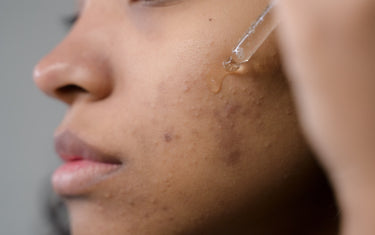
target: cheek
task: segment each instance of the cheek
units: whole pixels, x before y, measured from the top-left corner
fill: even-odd
[[[117,79],[115,98],[118,105],[124,108],[119,111],[119,116],[125,116],[118,119],[118,123],[122,130],[119,139],[131,143],[131,157],[138,156],[134,161],[147,158],[150,163],[150,172],[154,170],[153,174],[157,174],[159,162],[163,162],[161,168],[166,169],[181,163],[185,164],[206,166],[201,162],[206,162],[209,169],[218,172],[221,167],[237,168],[246,166],[250,158],[264,154],[263,146],[268,146],[274,140],[269,137],[270,133],[279,131],[270,129],[270,123],[266,123],[268,118],[277,116],[281,110],[277,105],[280,100],[275,96],[271,79],[260,77],[233,76],[225,79],[223,89],[218,95],[211,92],[207,83],[210,78],[222,77],[226,74],[221,65],[227,55],[227,47],[222,45],[215,45],[214,41],[195,34],[192,38],[202,38],[202,40],[190,40],[179,35],[175,37],[182,40],[171,40],[165,43],[142,41],[142,47],[138,46],[123,48],[124,52],[138,60],[127,60],[126,67],[122,66],[124,62],[119,52],[116,62],[115,71]],[[222,50],[213,50],[213,48],[222,48]],[[286,101],[283,105],[290,106]],[[222,43],[227,40],[218,40]]]
[[[227,89],[220,94],[214,94],[208,88],[204,78],[198,70],[191,74],[175,73],[161,77],[150,82],[148,88],[141,93],[146,95],[132,95],[134,101],[129,111],[135,118],[131,127],[132,131],[131,136],[137,141],[137,145],[142,152],[147,151],[147,155],[153,155],[153,158],[170,162],[177,161],[191,161],[195,164],[206,159],[219,159],[227,165],[234,165],[239,162],[243,151],[244,139],[249,138],[250,129],[254,128],[257,124],[261,110],[262,95],[254,94],[256,87],[243,87],[244,84],[229,81]]]
[[[227,50],[225,46],[212,44],[212,40],[203,39],[194,41],[180,40],[166,44],[152,44],[143,42],[141,47],[127,48],[122,50],[138,60],[123,59],[120,53],[116,54],[114,75],[117,79],[115,90],[112,97],[110,124],[115,142],[111,144],[127,162],[127,170],[118,181],[117,188],[127,187],[117,194],[124,207],[134,208],[134,213],[146,215],[152,213],[170,214],[174,209],[185,215],[205,208],[212,209],[218,200],[224,202],[241,197],[236,203],[247,200],[251,190],[257,191],[267,178],[271,181],[278,173],[271,172],[274,168],[271,162],[279,155],[283,141],[277,142],[281,135],[283,125],[294,128],[293,118],[283,120],[274,118],[284,116],[282,109],[291,105],[283,95],[287,89],[275,87],[273,79],[268,79],[240,76],[233,76],[225,79],[222,91],[218,94],[212,93],[207,85],[207,78],[225,76],[220,63],[225,59]],[[268,173],[259,173],[263,168],[268,168]],[[169,213],[162,209],[169,204]],[[225,49],[215,52],[212,47]],[[180,201],[187,198],[191,201]],[[295,136],[291,136],[291,143]],[[235,190],[238,194],[232,195]]]
[[[281,86],[274,79],[234,76],[225,79],[222,91],[217,94],[210,91],[206,83],[207,67],[199,63],[183,63],[168,56],[162,57],[154,63],[145,63],[144,67],[136,64],[137,70],[131,74],[124,67],[119,74],[123,79],[117,84],[116,91],[111,98],[111,104],[105,108],[111,112],[108,119],[112,139],[117,143],[110,143],[127,161],[127,168],[111,187],[115,200],[103,201],[103,205],[111,202],[111,212],[116,211],[118,216],[139,221],[151,221],[155,218],[166,221],[177,215],[180,223],[206,216],[224,213],[223,210],[235,210],[242,207],[241,203],[252,201],[257,202],[256,194],[273,181],[276,186],[281,173],[276,170],[283,168],[276,164],[280,157],[289,157],[282,152],[286,142],[292,142],[300,136],[287,136],[282,140],[283,126],[291,129],[295,128],[294,117],[285,118],[290,106],[286,88]]]

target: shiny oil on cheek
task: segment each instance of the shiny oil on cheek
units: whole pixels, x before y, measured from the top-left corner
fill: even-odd
[[[225,76],[219,76],[211,75],[207,75],[207,77],[206,79],[209,90],[214,93],[219,93],[222,87],[222,86]]]
[[[270,3],[260,15],[255,22],[251,25],[249,29],[239,41],[239,43],[235,46],[227,60],[222,63],[221,74],[224,73],[224,76],[218,76],[208,75],[207,80],[208,86],[211,91],[215,93],[219,93],[222,87],[225,78],[229,75],[235,73],[240,73],[238,74],[244,73],[242,64],[249,63],[251,58],[258,50],[266,40],[279,24],[279,20],[274,15],[274,7],[278,1],[276,0],[272,0]]]
[[[208,73],[206,77],[206,79],[207,85],[210,91],[216,94],[220,92],[221,90],[225,79],[226,79],[232,76],[231,75],[235,74],[240,75],[238,74],[243,74],[246,72],[243,66],[240,69],[235,72],[237,73],[232,73],[227,71],[223,68],[216,69],[220,72],[216,73]]]

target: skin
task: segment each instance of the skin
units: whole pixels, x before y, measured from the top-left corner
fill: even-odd
[[[279,10],[279,15],[283,20],[283,27],[280,33],[285,64],[298,106],[301,121],[306,133],[320,160],[327,172],[334,187],[342,213],[341,233],[346,235],[363,234],[370,235],[375,233],[374,219],[375,213],[375,187],[373,179],[375,178],[375,147],[374,140],[375,126],[374,122],[375,116],[375,91],[374,74],[375,46],[374,42],[375,34],[374,22],[375,16],[375,8],[374,1],[369,0],[347,1],[332,0],[326,1],[313,1],[284,0]]]
[[[35,70],[35,81],[43,92],[68,104],[69,110],[55,134],[68,130],[103,152],[120,159],[126,165],[118,173],[87,189],[83,195],[65,198],[69,211],[73,235],[96,234],[322,234],[336,234],[337,214],[331,191],[300,131],[287,82],[282,70],[275,35],[271,36],[254,57],[252,62],[236,74],[228,75],[221,66],[232,47],[266,5],[268,1],[224,0],[205,0],[177,1],[167,6],[146,6],[140,2],[109,0],[83,1],[79,21],[62,43],[39,63]],[[225,77],[221,93],[211,92],[206,80]]]

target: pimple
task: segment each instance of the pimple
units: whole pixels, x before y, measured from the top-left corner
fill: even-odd
[[[270,142],[266,142],[264,145],[265,148],[270,149],[272,147],[272,143]]]
[[[151,200],[151,203],[154,205],[158,204],[157,198],[156,200],[155,198]]]
[[[188,93],[190,90],[190,86],[185,84],[184,83],[183,91],[184,93]]]
[[[237,113],[237,112],[240,108],[240,106],[238,105],[229,104],[225,106],[225,116],[228,117],[233,115]]]
[[[110,193],[107,193],[104,195],[105,199],[110,199],[114,196]]]
[[[183,83],[183,91],[184,93],[188,93],[191,89],[191,86],[188,80],[184,80]]]

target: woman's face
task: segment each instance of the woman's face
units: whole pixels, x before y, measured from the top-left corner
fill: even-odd
[[[162,0],[150,1],[88,0],[81,3],[80,19],[63,42],[40,62],[35,71],[35,81],[43,91],[67,103],[69,107],[65,118],[56,131],[58,151],[65,151],[73,155],[76,142],[83,153],[88,145],[104,156],[100,161],[121,164],[116,170],[103,170],[103,166],[80,165],[74,169],[78,171],[93,171],[78,176],[66,169],[53,179],[55,190],[66,199],[74,234],[156,234],[195,233],[211,231],[241,231],[244,225],[261,217],[259,210],[277,213],[272,208],[279,200],[285,203],[289,190],[288,185],[299,185],[299,179],[306,180],[311,171],[311,159],[299,133],[287,86],[281,72],[273,35],[265,44],[246,68],[237,74],[226,76],[220,93],[212,92],[207,81],[223,78],[227,74],[222,68],[222,63],[228,56],[233,46],[267,4],[266,0]]]

